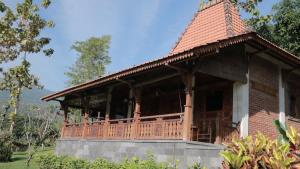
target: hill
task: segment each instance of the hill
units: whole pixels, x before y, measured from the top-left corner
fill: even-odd
[[[54,93],[51,91],[46,89],[42,89],[34,88],[31,90],[25,89],[22,94],[21,97],[21,101],[20,103],[22,106],[27,105],[46,105],[50,103],[45,102],[40,100],[40,98],[51,93]],[[2,107],[3,106],[8,104],[9,95],[9,92],[7,91],[0,91],[0,110]]]

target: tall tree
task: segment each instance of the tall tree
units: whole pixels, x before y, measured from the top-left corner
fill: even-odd
[[[21,64],[6,70],[1,69],[0,90],[8,90],[10,93],[10,97],[9,104],[16,109],[14,111],[11,115],[12,122],[10,131],[11,129],[11,133],[14,125],[14,118],[18,111],[18,107],[21,93],[24,88],[30,89],[34,86],[38,86],[38,79],[34,75],[30,73],[30,64],[27,58],[29,55],[43,52],[46,56],[50,56],[53,52],[52,48],[44,49],[44,47],[50,43],[50,38],[41,36],[41,31],[48,27],[52,27],[54,26],[53,22],[45,19],[40,16],[40,8],[47,9],[52,2],[49,0],[42,0],[41,4],[34,4],[32,0],[25,0],[21,3],[17,3],[16,8],[12,9],[6,5],[2,0],[0,0],[0,38],[0,64],[11,62],[17,60],[21,60]]]
[[[252,22],[250,19],[249,25],[253,27],[255,31],[270,41],[271,41],[283,48],[289,51],[297,56],[300,56],[300,0],[282,0],[273,6],[272,13],[267,16],[271,19],[264,22]]]
[[[91,80],[95,79],[104,75],[106,65],[110,63],[109,50],[110,43],[111,37],[107,35],[103,36],[99,38],[95,37],[90,38],[85,41],[78,41],[73,44],[71,48],[72,49],[76,51],[79,57],[78,58],[75,63],[72,67],[70,67],[69,71],[65,73],[69,78],[68,85],[74,85],[82,83]]]
[[[296,55],[300,57],[300,1],[298,0],[283,0],[273,6],[273,29],[271,29],[271,33],[274,37],[273,41],[278,44],[282,47],[288,50]]]

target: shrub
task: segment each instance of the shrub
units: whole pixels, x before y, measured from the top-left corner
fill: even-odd
[[[125,160],[119,164],[107,161],[108,160],[100,159],[95,159],[97,160],[91,162],[87,160],[78,159],[64,156],[60,157],[57,156],[52,153],[43,153],[45,154],[40,154],[36,159],[40,169],[172,169],[169,167],[164,163],[159,163],[155,162],[154,157],[153,155],[148,155],[147,159],[143,160],[140,159],[135,157],[130,159]]]
[[[169,167],[165,164],[167,163],[157,163],[155,160],[153,155],[152,154],[148,154],[146,159],[144,160],[142,160],[136,157],[134,157],[128,160],[125,160],[122,164],[121,162],[120,168],[125,169],[166,169]]]
[[[63,161],[65,157],[59,157],[55,155],[52,153],[41,153],[43,154],[39,154],[36,158],[37,163],[39,164],[39,168],[42,169],[62,169],[63,163]]]
[[[90,164],[90,169],[99,169],[101,165],[101,168],[106,169],[119,169],[120,167],[116,164],[108,161],[108,160],[101,159],[97,159]]]
[[[290,150],[289,149],[289,144],[281,142],[278,140],[271,140],[259,132],[254,138],[249,136],[244,139],[233,139],[232,142],[227,145],[227,150],[221,152],[221,156],[223,156],[225,160],[224,167],[229,169],[233,168],[237,169],[242,168],[255,168],[278,169],[288,169],[295,159],[289,155]]]
[[[13,153],[12,148],[12,146],[11,137],[9,133],[2,132],[1,134],[0,132],[0,161],[3,162],[10,161]]]
[[[275,121],[276,126],[280,134],[280,138],[276,140],[272,140],[263,135],[264,134],[259,133],[254,137],[249,136],[243,139],[233,138],[231,143],[228,142],[226,150],[220,153],[220,154],[224,159],[223,165],[224,169],[243,169],[252,168],[277,169],[281,169],[300,168],[300,134],[292,127],[285,129],[285,127],[277,121]]]

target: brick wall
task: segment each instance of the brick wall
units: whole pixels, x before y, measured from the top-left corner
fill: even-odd
[[[250,63],[250,69],[249,67],[250,72],[249,107],[249,134],[252,135],[259,131],[263,133],[272,138],[275,138],[277,134],[276,128],[274,127],[273,122],[276,119],[278,119],[279,106],[278,91],[278,70],[277,66],[267,61],[257,57],[252,57]]]
[[[300,131],[300,121],[295,121],[287,119],[286,118],[286,122],[288,126],[292,126],[298,130],[299,133]]]

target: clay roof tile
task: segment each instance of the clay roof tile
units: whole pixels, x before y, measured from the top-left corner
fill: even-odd
[[[240,16],[238,11],[232,3],[228,0],[214,0],[202,5],[199,10],[194,16],[192,20],[178,40],[174,47],[169,54],[174,54],[194,48],[194,47],[206,44],[238,35],[251,31],[244,23]]]

